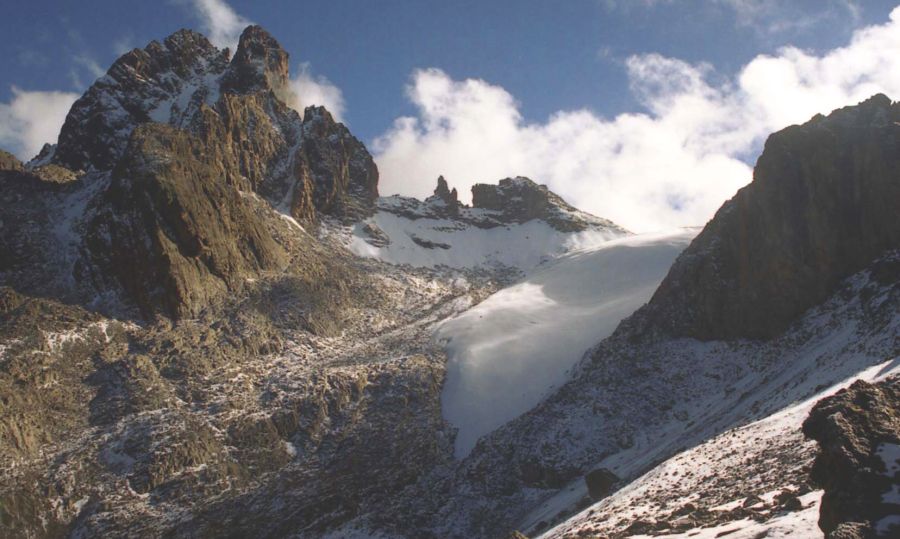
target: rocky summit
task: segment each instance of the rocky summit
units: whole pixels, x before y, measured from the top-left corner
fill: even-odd
[[[427,199],[378,195],[378,168],[364,144],[320,105],[296,111],[287,52],[262,27],[249,26],[233,55],[187,29],[124,54],[73,104],[57,139],[26,164],[0,151],[0,537],[545,538],[661,536],[744,537],[895,537],[898,521],[900,268],[900,106],[882,95],[771,135],[758,161],[753,179],[702,228],[636,235],[608,220],[579,210],[547,187],[523,176],[473,186],[469,205],[442,175]]]

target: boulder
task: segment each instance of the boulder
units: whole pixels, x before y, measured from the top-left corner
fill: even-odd
[[[820,444],[811,472],[811,480],[823,490],[819,526],[828,538],[847,537],[872,537],[871,533],[865,530],[878,528],[878,523],[886,517],[900,513],[900,505],[886,494],[900,490],[900,386],[900,377],[875,384],[860,381],[817,403],[802,426],[804,434]],[[900,534],[900,527],[895,525],[891,533]]]
[[[587,486],[590,497],[596,501],[605,498],[611,494],[615,485],[620,480],[613,472],[605,468],[601,468],[590,471],[585,477],[585,482]]]

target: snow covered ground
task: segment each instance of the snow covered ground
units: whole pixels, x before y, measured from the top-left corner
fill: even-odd
[[[459,429],[455,447],[456,457],[465,457],[480,437],[533,407],[552,389],[567,380],[567,372],[589,348],[611,334],[620,321],[632,313],[649,299],[675,259],[697,233],[697,229],[684,229],[666,233],[631,236],[574,251],[541,266],[518,284],[502,290],[468,311],[439,325],[435,336],[446,344],[449,358],[447,376],[442,399],[444,417]],[[523,225],[547,226],[533,221]]]
[[[589,229],[583,232],[563,232],[538,219],[519,224],[489,228],[481,228],[452,220],[427,218],[411,219],[385,211],[378,211],[373,217],[355,227],[348,248],[359,256],[377,258],[393,264],[407,264],[418,267],[448,266],[454,268],[496,267],[501,266],[526,271],[554,257],[586,245],[596,244],[621,236],[621,231]],[[390,244],[379,247],[367,242],[363,229],[367,225],[374,225],[390,238]],[[468,213],[483,212],[488,210],[466,209]]]
[[[746,539],[761,537],[822,538],[823,534],[817,525],[821,491],[803,492],[801,482],[807,477],[806,468],[812,459],[816,443],[803,438],[800,427],[815,403],[860,379],[873,382],[900,374],[900,361],[896,358],[866,368],[839,383],[818,391],[814,395],[760,420],[730,430],[670,458],[607,498],[589,507],[541,535],[540,539],[605,535],[627,523],[639,520],[656,525],[662,521],[672,528],[668,533],[658,529],[654,536],[672,538],[712,538],[724,536]],[[585,493],[583,484],[572,485],[568,496],[559,496],[528,518],[529,523],[549,517]],[[709,507],[709,512],[717,514],[714,525],[704,524],[679,515],[679,509],[689,504],[698,507]],[[792,512],[774,503],[777,495],[785,490],[796,492],[802,507]],[[627,451],[602,464],[622,469],[622,463],[640,460],[634,451]],[[749,495],[759,495],[759,503],[745,503]],[[769,492],[759,494],[760,488],[767,488]],[[634,533],[635,538],[651,537]],[[753,518],[741,516],[750,511]],[[745,507],[744,513],[733,514]]]

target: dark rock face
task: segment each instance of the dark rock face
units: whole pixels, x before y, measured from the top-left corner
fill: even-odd
[[[144,124],[134,131],[124,157],[115,171],[110,188],[99,201],[102,209],[89,225],[88,247],[99,266],[117,278],[126,292],[146,314],[159,310],[173,317],[193,316],[208,303],[226,292],[240,289],[245,278],[253,276],[262,270],[279,270],[285,265],[284,253],[259,220],[243,202],[239,193],[225,178],[236,173],[236,169],[211,147],[177,129],[159,124]]]
[[[0,171],[7,170],[17,171],[21,171],[23,167],[22,163],[13,155],[1,149],[0,150]]]
[[[803,425],[803,434],[819,442],[820,448],[811,473],[813,481],[824,488],[819,523],[827,538],[841,538],[896,537],[900,532],[900,523],[894,521],[892,526],[884,519],[900,514],[900,438],[900,378],[895,378],[876,384],[858,381],[848,388],[817,403]]]
[[[433,196],[442,201],[447,207],[447,211],[450,216],[458,216],[459,212],[460,204],[458,200],[458,193],[455,187],[451,192],[446,181],[443,176],[439,176]]]
[[[706,339],[767,338],[777,334],[806,309],[822,301],[841,279],[865,267],[884,251],[900,246],[900,221],[897,217],[900,195],[900,107],[881,94],[858,105],[838,110],[827,117],[818,116],[804,125],[790,127],[770,136],[754,171],[754,181],[725,204],[674,265],[650,302],[651,318],[672,334]]]

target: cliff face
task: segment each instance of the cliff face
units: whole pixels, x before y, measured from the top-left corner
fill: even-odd
[[[900,221],[897,217],[900,195],[900,106],[881,94],[855,106],[836,111],[827,117],[818,116],[804,125],[791,127],[770,136],[754,171],[754,181],[726,203],[674,265],[650,303],[651,319],[671,334],[706,339],[772,337],[806,309],[822,301],[841,279],[863,268],[886,250],[900,245]]]
[[[104,275],[115,277],[146,315],[158,310],[176,318],[195,315],[214,298],[241,288],[245,279],[253,277],[263,270],[278,271],[286,266],[286,254],[227,179],[235,175],[233,159],[216,150],[222,147],[205,144],[184,132],[163,124],[143,124],[133,131],[129,145],[114,172],[109,189],[96,201],[98,212],[88,225],[87,248]]]
[[[168,37],[161,43],[153,41],[145,49],[135,49],[123,55],[73,105],[60,132],[53,162],[74,170],[110,170],[124,151],[130,134],[138,124],[154,121],[178,124],[195,114],[201,103],[215,101],[217,80],[228,67],[228,53],[215,48],[204,36],[189,30],[181,30]]]

